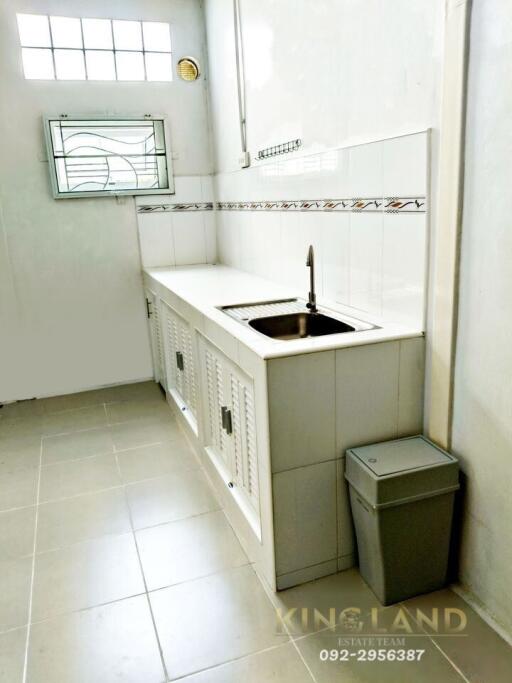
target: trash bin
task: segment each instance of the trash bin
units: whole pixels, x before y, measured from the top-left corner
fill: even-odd
[[[355,526],[361,575],[382,603],[386,605],[423,593],[438,589],[446,584],[454,497],[455,492],[458,488],[458,462],[455,458],[422,436],[417,436],[347,450],[345,477],[349,483],[351,507]]]

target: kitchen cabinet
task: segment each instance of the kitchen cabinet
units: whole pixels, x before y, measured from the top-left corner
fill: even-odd
[[[205,446],[213,463],[220,475],[237,499],[239,504],[252,527],[259,534],[260,501],[259,494],[258,455],[256,431],[255,398],[253,380],[204,337],[199,337],[199,352],[201,372],[200,388],[203,399]]]
[[[161,302],[161,331],[164,342],[164,348],[167,388],[193,427],[197,432],[197,389],[196,370],[192,337],[193,332],[189,324],[166,303]]]
[[[165,389],[167,386],[167,380],[165,366],[165,356],[160,316],[160,301],[157,295],[152,291],[146,288],[145,292],[146,310],[149,323],[149,329],[151,350],[153,362],[155,380],[161,384]]]

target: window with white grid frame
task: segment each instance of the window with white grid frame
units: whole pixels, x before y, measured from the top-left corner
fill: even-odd
[[[172,63],[170,25],[163,22],[67,17],[30,14],[18,14],[17,17],[25,79],[52,80],[145,81],[172,81]]]

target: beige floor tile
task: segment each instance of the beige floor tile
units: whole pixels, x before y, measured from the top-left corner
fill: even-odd
[[[252,655],[244,658],[182,679],[183,683],[314,683],[306,667],[292,644],[286,644],[276,648]]]
[[[111,433],[108,428],[99,428],[62,435],[43,438],[42,443],[42,460],[43,464],[50,464],[69,460],[73,460],[98,455],[113,453],[113,445]]]
[[[324,631],[295,641],[318,683],[390,683],[412,681],[416,683],[431,683],[435,681],[446,683],[464,683],[460,676],[443,655],[427,637],[413,637],[405,638],[404,645],[393,645],[386,647],[382,644],[380,649],[377,639],[369,644],[361,645],[358,638],[349,638],[340,643],[339,636],[329,631]],[[425,650],[419,662],[397,661],[373,662],[357,661],[358,651],[367,649],[397,650],[402,649]],[[348,661],[321,661],[320,654],[323,650],[348,650]]]
[[[26,640],[26,628],[21,628],[0,635],[0,681],[7,683],[22,683],[23,679],[24,660]]]
[[[28,620],[28,611],[32,569],[32,557],[29,557],[0,561],[0,578],[1,582],[0,599],[0,632],[9,629],[26,625]]]
[[[0,513],[0,560],[11,559],[28,555],[33,553],[36,507],[34,506]]]
[[[75,410],[70,410],[48,415],[44,419],[43,436],[49,436],[107,426],[107,420],[105,410],[103,405],[98,405]]]
[[[510,683],[512,676],[512,647],[482,620],[479,616],[465,601],[450,590],[446,589],[408,600],[404,604],[414,617],[420,609],[423,613],[431,615],[434,608],[438,609],[441,623],[443,622],[446,608],[459,610],[466,616],[467,624],[461,633],[466,635],[461,637],[439,636],[435,639],[437,643],[462,672],[471,683]],[[458,617],[454,616],[454,623],[457,623]]]
[[[281,614],[286,615],[291,610],[296,609],[287,621],[288,626],[293,637],[299,636],[319,630],[324,624],[315,624],[315,610],[324,615],[330,615],[330,610],[334,609],[337,616],[345,610],[352,608],[359,610],[362,615],[368,614],[372,608],[381,608],[380,603],[362,579],[358,571],[354,568],[288,589],[277,593],[272,596],[273,603],[281,610]],[[307,614],[307,621],[302,615]],[[306,612],[301,611],[306,608]]]
[[[150,418],[145,418],[140,420],[128,422],[112,426],[111,428],[115,449],[120,451],[141,446],[159,443],[175,439],[182,438],[182,434],[178,425],[174,417],[170,416],[167,419],[156,422]]]
[[[32,417],[16,418],[0,418],[0,443],[10,438],[21,438],[29,436],[41,436],[43,432],[43,418],[40,416],[30,416]]]
[[[55,618],[32,626],[29,655],[27,683],[163,683],[164,675],[146,596],[140,596],[108,605]]]
[[[131,533],[120,536],[110,536],[83,542],[63,549],[43,553],[36,556],[34,579],[32,621],[37,621],[58,614],[95,606],[145,592],[133,535]]]
[[[170,406],[163,400],[159,399],[157,400],[138,400],[117,402],[106,405],[108,420],[110,424],[122,423],[142,419],[158,421],[172,417],[172,412]]]
[[[15,508],[29,506],[35,504],[37,496],[38,472],[38,468],[28,468],[24,469],[17,469],[0,473],[0,511]]]
[[[15,401],[3,405],[0,409],[0,418],[4,417],[9,418],[20,418],[37,416],[44,414],[43,400],[30,399],[28,400]]]
[[[86,540],[103,536],[127,533],[131,530],[129,511],[124,490],[120,487],[103,491],[81,495],[73,498],[41,504],[39,508],[37,544],[37,552],[45,551],[63,547]]]
[[[252,568],[245,566],[150,593],[156,624],[170,679],[189,674],[286,642],[287,636],[277,635],[275,612]]]
[[[151,590],[212,574],[219,571],[247,564],[248,559],[222,511],[218,511],[178,521],[137,532],[137,541],[148,589]]]
[[[181,471],[162,477],[128,485],[126,489],[135,529],[139,529],[204,513],[214,511],[220,507],[212,493],[204,474],[200,471]]]
[[[63,498],[101,490],[120,485],[120,480],[116,461],[114,455],[103,455],[70,462],[62,462],[42,467],[41,478],[40,498],[41,502]]]
[[[102,395],[101,390],[91,390],[83,392],[46,398],[38,401],[42,405],[44,414],[51,415],[56,413],[82,409],[100,405],[106,400]]]
[[[160,400],[165,401],[165,397],[159,384],[151,380],[152,381],[148,381],[128,384],[115,386],[102,390],[102,395],[106,403],[110,402],[127,401],[133,400],[137,401],[146,400]]]
[[[39,466],[41,449],[41,436],[36,436],[11,436],[8,438],[0,439],[0,476],[4,473],[12,471],[16,469],[23,469]]]
[[[117,456],[122,478],[125,483],[131,483],[154,477],[163,476],[178,470],[200,469],[200,466],[185,438],[181,437],[167,442],[150,446],[143,446],[135,449],[119,452]]]

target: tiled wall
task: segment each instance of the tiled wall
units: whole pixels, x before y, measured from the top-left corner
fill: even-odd
[[[313,243],[317,257],[317,286],[319,295],[398,322],[410,323],[423,329],[425,308],[428,210],[428,131],[415,134],[303,156],[294,153],[263,162],[256,162],[248,169],[215,176],[215,193],[220,209],[217,213],[218,260],[228,265],[307,290],[308,283],[305,262],[308,245]]]
[[[215,219],[213,209],[213,189],[211,176],[175,176],[175,195],[158,195],[137,196],[136,204],[142,265],[147,267],[156,266],[199,264],[214,262],[216,257]]]

